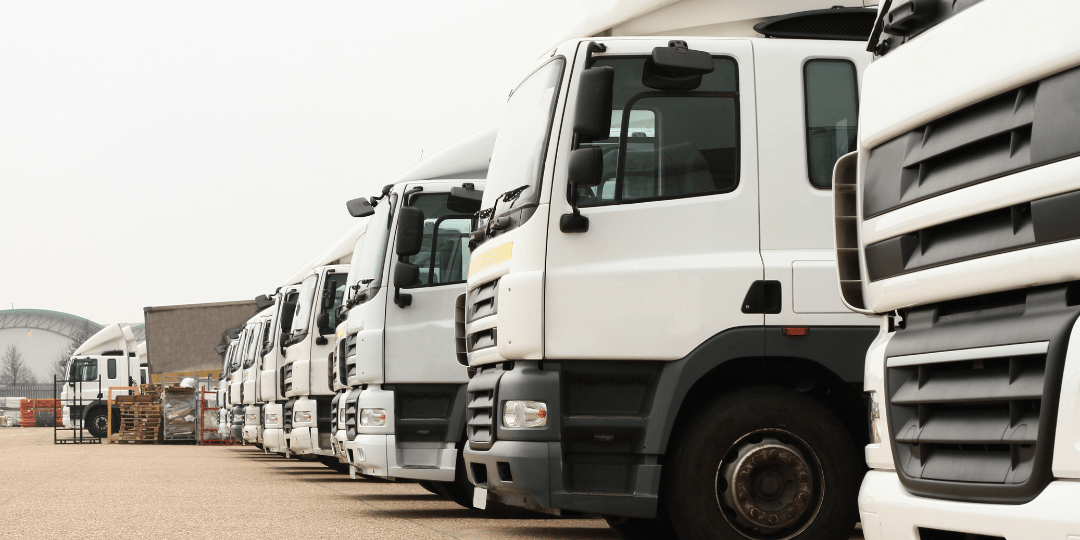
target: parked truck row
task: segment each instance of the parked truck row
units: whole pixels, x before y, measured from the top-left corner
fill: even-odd
[[[1063,0],[1035,7],[1010,0],[885,0],[875,9],[862,1],[737,3],[684,1],[589,3],[511,91],[502,121],[427,158],[373,194],[345,204],[357,223],[337,243],[256,303],[260,310],[226,347],[219,393],[222,435],[289,457],[314,459],[354,477],[416,482],[469,508],[519,507],[548,514],[601,516],[621,538],[848,540],[859,523],[866,540],[1080,539],[1080,363],[1068,360],[1080,310],[1080,278],[1070,250],[1080,233],[1073,162],[1080,94],[1080,43],[1069,25],[1080,8]]]

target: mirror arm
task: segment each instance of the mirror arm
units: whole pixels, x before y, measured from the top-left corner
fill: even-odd
[[[412,295],[407,293],[401,293],[401,288],[395,286],[395,291],[394,302],[398,307],[403,308],[410,306],[412,302]]]
[[[569,184],[571,190],[570,197],[570,201],[572,213],[562,215],[560,218],[560,231],[566,233],[583,233],[589,231],[589,218],[581,214],[578,205],[578,191],[575,183],[571,182]]]

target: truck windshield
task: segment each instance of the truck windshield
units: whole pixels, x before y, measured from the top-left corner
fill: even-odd
[[[304,279],[300,286],[299,297],[297,301],[296,313],[292,323],[292,340],[293,342],[302,340],[307,334],[314,300],[319,277],[318,274],[313,274]]]
[[[366,231],[357,242],[350,264],[350,283],[360,285],[355,291],[350,288],[348,294],[353,295],[367,291],[366,298],[369,299],[375,296],[374,291],[381,287],[383,269],[388,242],[390,228],[392,224],[398,199],[397,193],[391,193],[377,205],[375,214],[371,217]]]
[[[540,67],[515,89],[508,100],[502,124],[491,157],[482,207],[486,209],[493,207],[500,196],[521,189],[520,193],[504,207],[500,206],[497,213],[502,214],[536,202],[539,197],[543,166],[559,89],[565,65],[565,59],[558,57]]]
[[[69,378],[74,382],[81,382],[96,381],[98,377],[97,359],[85,358],[87,359],[74,359],[70,364]]]
[[[259,331],[259,325],[257,324],[249,327],[249,337],[246,351],[244,355],[244,360],[243,364],[245,369],[249,369],[254,365],[257,355],[258,345],[259,341],[258,337]]]

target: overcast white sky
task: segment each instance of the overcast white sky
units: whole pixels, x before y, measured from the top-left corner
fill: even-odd
[[[0,2],[0,307],[51,309],[81,315],[100,323],[141,321],[143,306],[249,299],[272,290],[352,225],[343,201],[369,195],[426,155],[500,119],[506,96],[568,16],[580,7],[583,0],[495,0],[383,2],[139,2]]]

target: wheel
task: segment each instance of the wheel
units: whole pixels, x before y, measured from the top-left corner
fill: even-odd
[[[865,466],[853,440],[839,419],[819,402],[787,388],[765,386],[738,390],[715,399],[692,416],[666,456],[662,494],[672,526],[682,540],[714,539],[731,540],[848,540],[858,519],[857,495]]]
[[[103,407],[99,407],[92,410],[86,418],[85,424],[88,431],[92,437],[99,438],[106,438],[108,430],[108,419],[106,411]]]
[[[452,482],[433,482],[434,487],[456,503],[465,508],[473,509],[473,497],[475,488],[467,476],[466,470],[466,466],[463,455],[463,449],[465,442],[463,441],[458,443],[457,457],[455,467],[455,480]]]
[[[631,518],[616,516],[604,516],[605,521],[616,535],[623,540],[679,540],[666,516],[651,519],[641,518]]]
[[[445,496],[445,494],[443,493],[436,487],[435,482],[427,481],[420,481],[419,485],[427,491],[433,494],[441,496]]]

